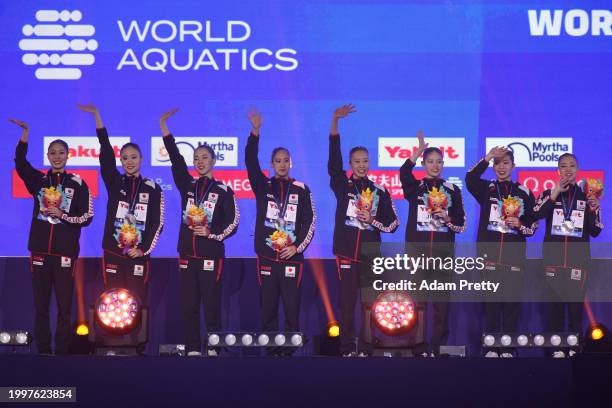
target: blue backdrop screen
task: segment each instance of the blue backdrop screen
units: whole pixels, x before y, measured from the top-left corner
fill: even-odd
[[[344,160],[351,146],[363,145],[369,148],[373,175],[393,192],[402,227],[384,240],[402,241],[408,211],[397,184],[397,169],[416,144],[415,131],[423,129],[430,144],[444,148],[446,156],[444,177],[461,185],[466,171],[493,145],[515,143],[516,177],[537,193],[553,184],[556,158],[565,151],[574,152],[586,174],[603,179],[610,168],[608,134],[611,128],[612,16],[608,1],[500,1],[257,1],[73,1],[4,1],[0,7],[3,32],[0,38],[2,65],[0,109],[5,117],[24,119],[31,127],[28,158],[36,168],[45,168],[45,148],[52,138],[67,138],[73,150],[68,167],[98,183],[94,223],[82,231],[82,256],[100,256],[106,197],[99,173],[93,118],[75,108],[77,103],[96,103],[111,135],[119,146],[128,139],[141,145],[145,158],[142,174],[157,181],[166,191],[166,222],[155,256],[175,256],[180,218],[180,199],[160,143],[159,116],[173,106],[181,109],[168,123],[174,135],[182,139],[181,150],[190,164],[192,147],[205,140],[219,153],[218,174],[238,191],[241,222],[237,235],[227,241],[227,256],[252,256],[255,205],[245,181],[244,150],[250,127],[245,112],[256,106],[264,115],[260,147],[261,166],[269,169],[270,151],[279,144],[291,149],[293,160],[292,176],[308,184],[313,192],[318,216],[315,238],[307,253],[311,257],[330,257],[335,203],[326,170],[329,123],[334,107],[351,101],[359,111],[340,123]],[[4,139],[0,149],[2,216],[0,256],[26,256],[33,198],[26,198],[14,174],[14,148],[21,130],[4,120],[0,125]],[[478,208],[463,188],[469,228],[458,240],[475,241]],[[609,199],[603,195],[603,222],[607,224]],[[542,227],[533,240],[542,240]],[[605,230],[600,241],[610,239]]]

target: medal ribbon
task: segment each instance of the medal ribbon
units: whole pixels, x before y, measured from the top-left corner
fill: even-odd
[[[136,189],[132,188],[134,187],[134,179],[132,179],[131,189],[130,196],[130,201],[128,211],[129,214],[134,214],[134,210],[138,196],[138,194],[141,184],[142,180],[139,176],[138,180],[138,184]]]
[[[566,206],[563,193],[561,194],[561,198],[564,216],[565,221],[566,220],[571,220],[571,212],[573,208],[574,204],[574,200],[576,199],[576,192],[577,188],[574,184],[573,189],[573,191],[569,202],[569,206]],[[570,193],[568,190],[568,197],[570,197]]]
[[[196,207],[199,207],[201,203],[205,200],[206,197],[213,185],[214,184],[212,179],[207,180],[207,186],[205,190],[204,189],[202,184],[201,193],[200,195],[198,195],[198,186],[200,182],[200,180],[199,179],[196,183],[196,187],[195,191],[196,195]],[[204,184],[204,182],[201,183]]]
[[[273,194],[274,200],[276,204],[279,209],[279,214],[278,219],[280,220],[284,220],[285,215],[287,207],[289,195],[289,191],[287,191],[284,198],[285,198],[284,203],[281,207],[281,205],[275,194]],[[282,191],[282,183],[283,181],[279,179],[279,187]]]

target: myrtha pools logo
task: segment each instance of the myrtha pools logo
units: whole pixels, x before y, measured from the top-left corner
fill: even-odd
[[[82,13],[78,10],[71,11],[39,10],[35,14],[36,20],[35,25],[27,24],[23,26],[22,33],[26,37],[19,42],[20,49],[26,52],[22,57],[22,62],[29,66],[37,66],[35,73],[36,78],[43,80],[75,80],[80,79],[82,74],[80,66],[91,66],[95,61],[95,56],[89,52],[98,49],[98,42],[92,38],[95,32],[94,26],[86,24],[79,24],[82,18]]]

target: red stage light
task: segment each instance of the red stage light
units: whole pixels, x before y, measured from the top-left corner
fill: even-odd
[[[389,335],[399,335],[408,332],[413,326],[416,319],[414,304],[408,295],[404,292],[384,292],[377,297],[372,306],[372,313],[376,326],[383,332]]]
[[[96,305],[96,316],[101,326],[109,331],[117,333],[124,333],[130,331],[134,326],[137,321],[140,309],[140,306],[136,298],[125,289],[112,289],[103,293],[99,298]]]

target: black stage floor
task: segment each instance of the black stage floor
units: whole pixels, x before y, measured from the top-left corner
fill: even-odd
[[[514,408],[530,406],[547,407],[587,406],[596,401],[603,407],[610,406],[612,379],[612,355],[584,355],[569,359],[528,358],[514,359],[454,358],[356,358],[310,357],[278,358],[221,357],[217,358],[170,357],[124,357],[1,355],[0,360],[0,386],[75,386],[78,404],[59,404],[63,406],[147,407],[151,406],[250,407],[321,407],[326,406],[343,407],[362,406],[381,407],[385,404],[404,407],[440,406],[459,407],[487,406],[491,407],[510,406]]]

